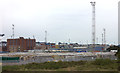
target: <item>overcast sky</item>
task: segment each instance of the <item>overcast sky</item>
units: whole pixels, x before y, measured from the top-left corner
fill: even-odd
[[[69,37],[71,40],[71,42],[84,43],[91,43],[92,41],[92,17],[92,7],[90,3],[91,0],[0,0],[0,31],[3,33],[5,33],[5,37],[2,39],[5,40],[8,38],[11,38],[12,32],[12,24],[16,25],[15,26],[15,38],[21,37],[30,38],[28,37],[33,38],[33,34],[34,35],[37,41],[44,41],[45,30],[47,30],[48,34],[47,35],[48,41],[53,42],[60,42],[58,41],[64,42],[68,42]],[[118,31],[118,9],[118,1],[120,0],[93,0],[96,1],[96,37],[98,37],[98,43],[101,43],[102,39],[103,28],[107,29],[106,30],[106,39],[107,43],[112,44],[116,43],[117,45]]]

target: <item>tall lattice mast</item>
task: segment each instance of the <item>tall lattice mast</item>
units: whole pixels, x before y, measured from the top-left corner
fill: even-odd
[[[47,49],[47,31],[45,31],[45,40],[46,48],[44,49]]]
[[[12,32],[13,30],[12,36],[14,40],[14,24],[12,24]]]
[[[95,6],[96,2],[90,2],[92,6],[92,42],[95,48],[95,32],[96,34],[95,29],[96,31],[95,26]]]
[[[102,34],[102,46],[103,44],[103,32]]]
[[[104,45],[106,45],[106,32],[105,28],[103,29],[104,33]]]
[[[13,53],[14,51],[14,24],[12,24],[12,28],[13,34],[12,32],[13,42]]]
[[[45,43],[47,43],[47,31],[45,31]]]

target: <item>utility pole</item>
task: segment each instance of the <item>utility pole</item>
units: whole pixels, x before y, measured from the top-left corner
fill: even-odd
[[[95,29],[96,31],[95,26],[95,6],[96,2],[90,2],[92,6],[92,39],[93,47],[95,47]]]
[[[12,24],[12,28],[13,34],[12,32],[13,42],[13,53],[14,51],[14,24]]]

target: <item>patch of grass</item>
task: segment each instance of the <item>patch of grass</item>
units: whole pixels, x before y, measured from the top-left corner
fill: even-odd
[[[71,61],[73,62],[64,62],[58,61],[60,62],[50,62],[40,63],[36,63],[26,64],[24,67],[28,69],[57,69],[62,68],[73,67],[77,65],[81,65],[85,64],[85,61],[81,61],[75,62]]]
[[[112,62],[113,64],[113,61],[109,59],[95,59],[97,60],[93,61],[93,65],[98,65],[102,66],[111,64]]]
[[[16,66],[18,65],[10,66],[3,66],[3,71],[117,71],[118,64],[117,66],[118,63],[115,61],[106,59],[102,60],[104,59],[98,59],[94,61],[82,61],[74,62],[76,61],[68,62],[61,62],[63,61],[56,62],[52,62],[38,63],[32,63],[24,65],[22,65]]]
[[[15,66],[4,66],[2,67],[2,71],[10,71],[19,70],[21,67],[17,65],[13,65]]]

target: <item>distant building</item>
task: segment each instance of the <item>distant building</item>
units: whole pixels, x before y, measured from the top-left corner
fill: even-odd
[[[25,39],[22,37],[15,39],[7,39],[7,51],[14,52],[21,52],[29,50],[33,50],[34,49],[36,45],[34,44],[36,44],[36,40],[34,39],[32,39],[28,38],[30,39]]]
[[[53,43],[48,44],[50,45],[50,48],[55,48],[55,45],[57,44]]]
[[[48,49],[49,48],[48,44],[47,46],[45,42],[36,42],[36,46],[35,49]]]
[[[36,48],[34,49],[44,49],[55,48],[55,43],[50,43],[40,42],[36,42]]]

